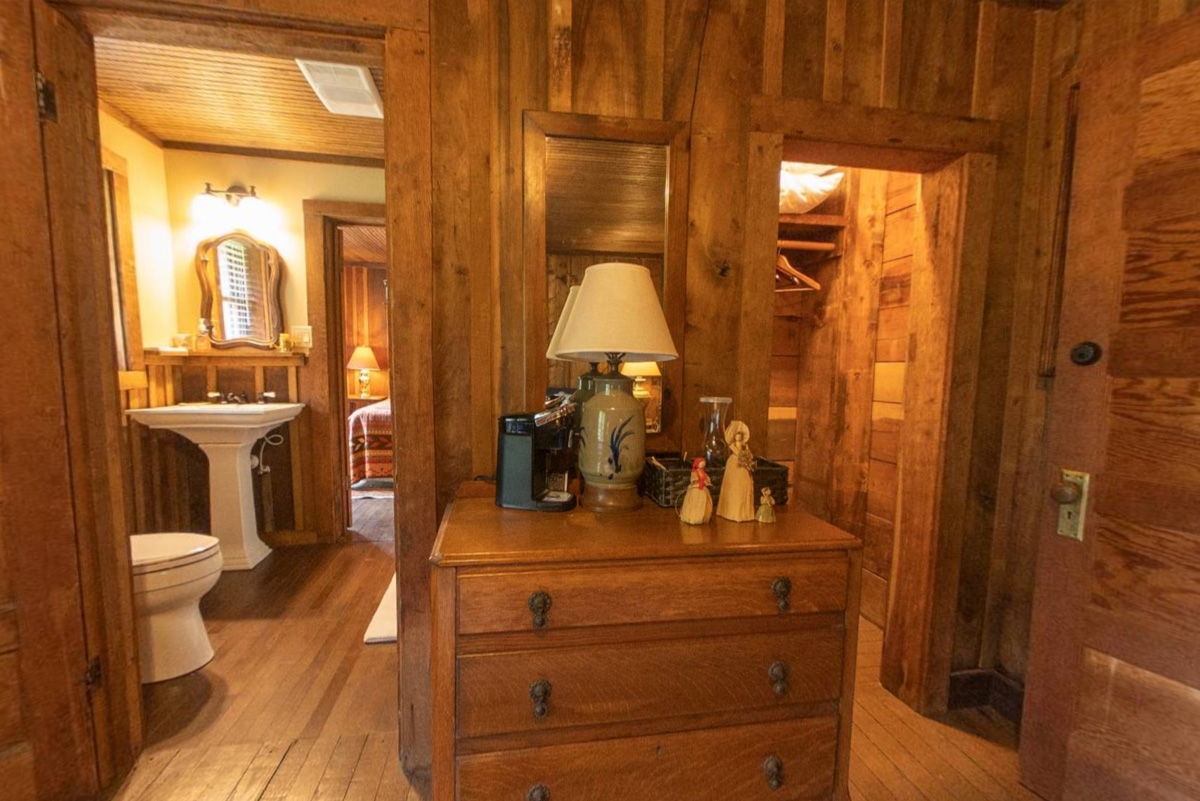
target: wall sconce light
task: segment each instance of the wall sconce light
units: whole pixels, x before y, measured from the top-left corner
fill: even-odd
[[[248,188],[238,184],[234,184],[224,189],[214,189],[210,183],[206,182],[205,187],[204,194],[213,197],[219,197],[223,196],[226,202],[235,207],[239,205],[244,198],[253,198],[257,200],[256,187],[252,185]]]

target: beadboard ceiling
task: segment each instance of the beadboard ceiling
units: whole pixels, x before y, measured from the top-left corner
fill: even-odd
[[[387,266],[387,246],[384,226],[340,226],[342,237],[342,258],[344,264],[356,264],[364,266]]]
[[[206,50],[167,45],[99,38],[95,40],[98,89],[101,102],[167,147],[178,148],[271,151],[348,161],[380,162],[384,155],[382,120],[335,115],[325,109],[291,58]],[[371,72],[382,96],[382,71],[374,66]]]

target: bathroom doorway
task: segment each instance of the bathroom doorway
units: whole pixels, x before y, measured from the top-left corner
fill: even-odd
[[[226,165],[252,158],[273,164],[280,184],[309,169],[328,172],[331,167],[375,170],[379,205],[372,220],[382,223],[384,196],[403,207],[387,218],[394,234],[427,229],[429,181],[405,171],[403,185],[382,191],[402,174],[397,164],[384,162],[382,119],[372,136],[335,135],[323,140],[315,115],[288,118],[277,106],[239,113],[237,104],[212,100],[221,90],[289,103],[286,88],[261,76],[239,77],[237,64],[257,59],[293,69],[299,57],[367,63],[382,95],[397,95],[381,85],[385,56],[406,106],[426,109],[400,118],[388,130],[389,147],[428,162],[428,137],[419,134],[428,114],[428,51],[413,46],[414,37],[389,15],[380,29],[343,37],[329,30],[347,30],[354,20],[343,18],[343,27],[244,13],[232,18],[179,2],[168,19],[104,2],[51,6],[37,0],[39,39],[68,30],[71,47],[38,49],[48,93],[57,92],[58,107],[48,100],[42,144],[50,185],[45,198],[53,232],[95,252],[70,264],[71,271],[112,277],[112,264],[103,255],[102,203],[80,203],[80,197],[103,198],[97,128],[120,129],[158,159],[160,170],[180,152]],[[346,562],[358,550],[337,545],[291,549],[282,546],[320,541],[327,533],[315,524],[335,505],[321,500],[311,467],[315,444],[310,406],[281,446],[270,446],[257,465],[270,467],[271,484],[288,502],[269,492],[257,498],[256,518],[280,524],[266,538],[280,557],[253,571],[223,575],[217,601],[202,608],[218,656],[208,668],[140,700],[136,671],[117,670],[132,660],[111,658],[90,694],[97,709],[97,737],[126,738],[112,764],[101,765],[97,785],[110,786],[128,771],[136,752],[201,733],[214,761],[229,738],[264,737],[262,753],[246,755],[256,766],[299,753],[287,744],[306,743],[314,736],[379,754],[370,764],[398,773],[395,685],[379,678],[398,673],[395,647],[362,653],[362,632],[379,596],[367,597],[376,584],[381,596],[396,562],[391,542],[353,564],[370,574],[347,574]],[[196,334],[195,303],[150,281],[139,281],[143,324],[159,327],[155,369],[121,378],[120,393],[127,406],[203,401],[208,392],[301,399],[309,391],[307,339],[312,322],[297,314],[282,329],[292,337],[293,351],[192,352],[183,341]],[[158,521],[204,519],[209,486],[160,450],[133,453],[115,443],[108,451],[144,513],[131,531],[203,531],[202,525],[174,528]],[[127,591],[131,564],[125,526],[89,526],[78,535],[80,555],[121,569],[123,579],[84,581],[84,617],[106,636],[133,622]],[[133,215],[165,214],[164,223],[132,247],[154,255],[136,260],[139,268],[158,268],[180,286],[197,275],[172,235],[169,209],[186,207],[169,188],[147,205],[132,197]],[[76,319],[107,321],[108,329],[90,336],[103,346],[89,364],[111,372],[97,387],[116,383],[111,303],[103,289],[84,298],[83,279],[69,287]],[[292,268],[282,276],[284,300],[294,312],[305,297],[302,225],[281,224],[272,243]],[[233,209],[238,198],[255,197],[252,178],[245,195],[232,191],[241,177],[225,169],[207,171],[198,183],[188,174],[189,199],[203,193]],[[121,426],[120,407],[114,387],[87,402],[88,415]],[[241,129],[240,140],[210,141],[252,123],[301,135],[304,142],[293,147]],[[209,94],[181,101],[168,96],[203,70],[205,61],[221,71],[222,78],[203,80]],[[428,270],[429,255],[418,244],[409,247],[409,266],[387,266],[404,280],[413,269]],[[138,93],[161,96],[171,118],[154,119],[152,107],[137,105]],[[120,105],[113,86],[114,66],[132,77]],[[376,153],[328,153],[333,146],[363,146],[377,141]],[[307,196],[352,197],[345,182]],[[398,310],[419,332],[423,318],[401,300]],[[257,187],[286,217],[292,210],[262,183]],[[103,500],[122,521],[119,490]],[[138,50],[155,51],[152,65],[138,67]],[[339,353],[336,373],[345,396],[345,362]],[[148,178],[130,159],[130,182]],[[161,768],[170,762],[157,751],[148,764]],[[164,127],[203,117],[188,130]],[[433,509],[432,494],[410,494]],[[349,582],[331,594],[331,576]],[[97,636],[97,648],[117,649]],[[97,70],[102,49],[108,71]]]

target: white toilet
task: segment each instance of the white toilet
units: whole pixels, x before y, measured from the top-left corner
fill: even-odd
[[[199,609],[200,598],[218,582],[223,564],[218,538],[190,533],[154,533],[131,536],[134,594],[140,650],[141,679],[143,683],[159,682],[193,672],[208,663],[214,655]]]

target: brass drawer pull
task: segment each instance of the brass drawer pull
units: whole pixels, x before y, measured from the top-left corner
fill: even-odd
[[[552,605],[552,598],[548,592],[539,590],[531,595],[528,601],[528,607],[532,615],[532,622],[535,629],[545,628],[548,622],[547,615]]]
[[[771,584],[771,589],[777,601],[778,611],[788,611],[790,606],[790,602],[789,598],[792,587],[792,583],[790,579],[786,577],[779,577]]]
[[[784,662],[776,661],[768,668],[768,675],[772,683],[774,692],[778,696],[784,696],[788,691],[788,685],[787,681],[789,672],[788,666]]]
[[[549,713],[548,703],[552,690],[552,684],[547,680],[543,679],[539,679],[532,684],[529,691],[530,698],[533,702],[533,714],[535,718],[540,719],[545,718]]]
[[[763,770],[767,785],[771,790],[776,791],[780,790],[785,784],[784,775],[784,766],[782,760],[776,756],[772,755],[767,758],[763,764]]]
[[[526,797],[527,801],[550,801],[550,791],[544,784],[538,783],[531,787],[527,793]]]

